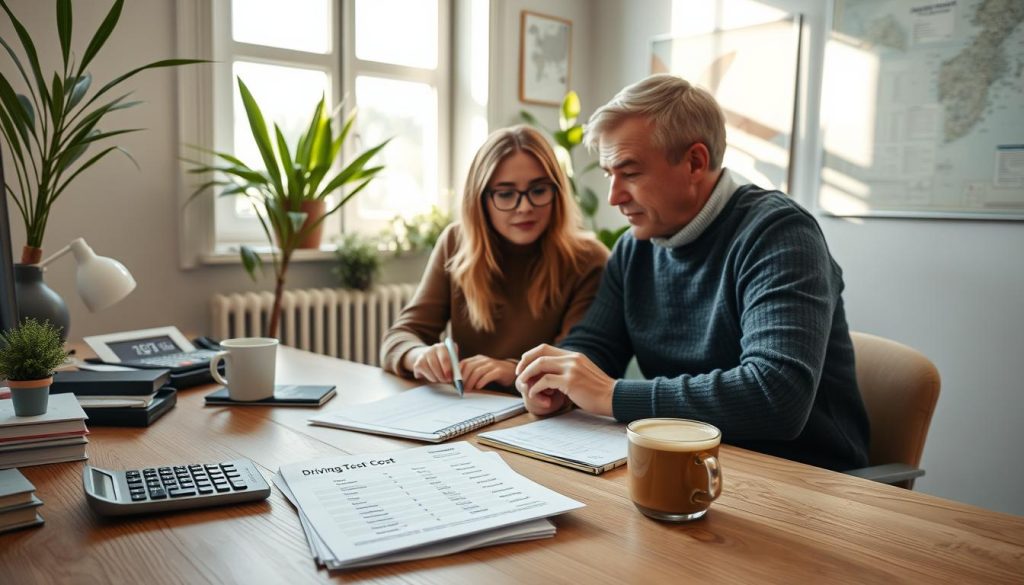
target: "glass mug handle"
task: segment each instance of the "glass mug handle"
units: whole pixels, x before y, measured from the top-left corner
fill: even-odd
[[[722,479],[720,466],[717,457],[710,455],[702,457],[697,455],[695,463],[699,465],[703,464],[706,469],[708,476],[708,492],[700,491],[693,494],[692,499],[695,502],[705,503],[709,504],[720,496],[722,487]]]
[[[228,385],[227,379],[222,376],[219,371],[219,365],[220,363],[228,353],[226,350],[218,352],[211,358],[209,367],[212,377],[219,383],[226,386]]]

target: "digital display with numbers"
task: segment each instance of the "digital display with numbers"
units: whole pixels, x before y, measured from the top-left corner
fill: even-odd
[[[142,358],[155,357],[170,354],[178,353],[182,351],[169,336],[159,336],[126,341],[108,343],[109,348],[123,361],[130,361]]]

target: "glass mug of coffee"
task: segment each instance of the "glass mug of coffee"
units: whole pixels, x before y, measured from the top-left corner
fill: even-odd
[[[682,522],[699,519],[705,515],[712,502],[719,497],[722,487],[722,477],[718,457],[721,435],[720,430],[712,425],[694,420],[663,418],[636,420],[627,426],[629,489],[631,500],[642,513],[654,519],[672,522]]]

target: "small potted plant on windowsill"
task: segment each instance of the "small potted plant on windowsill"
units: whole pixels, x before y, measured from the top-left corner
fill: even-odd
[[[20,325],[0,334],[0,378],[6,379],[11,391],[14,410],[17,416],[31,416],[43,414],[47,411],[49,390],[55,369],[64,362],[68,354],[64,347],[60,329],[46,321],[42,323],[32,318],[26,318]]]
[[[379,271],[381,262],[378,247],[374,240],[355,234],[346,234],[337,239],[336,264],[332,270],[342,288],[367,291],[372,285],[373,280]]]

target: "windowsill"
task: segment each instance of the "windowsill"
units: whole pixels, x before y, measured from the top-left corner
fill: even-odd
[[[207,265],[242,264],[238,245],[220,245],[212,252],[204,254],[200,257],[200,264]],[[307,262],[330,261],[335,259],[336,246],[332,244],[328,245],[324,244],[318,249],[301,249],[294,251],[290,262]],[[272,257],[270,246],[263,245],[261,246],[251,246],[265,262],[272,262]]]
[[[241,260],[238,245],[219,245],[214,251],[200,256],[200,264],[208,266],[219,265],[241,264]],[[301,249],[294,251],[291,262],[313,262],[336,261],[335,253],[337,246],[333,244],[324,244],[318,249]],[[386,250],[380,250],[379,255],[383,262],[401,259],[420,259],[429,254],[429,250],[423,250],[412,252],[404,252],[398,255]],[[262,245],[258,246],[251,246],[259,255],[262,260],[267,263],[272,262],[272,255],[269,246]]]

